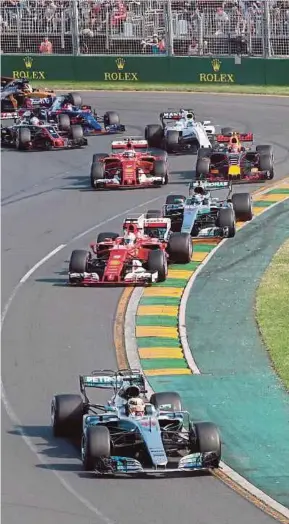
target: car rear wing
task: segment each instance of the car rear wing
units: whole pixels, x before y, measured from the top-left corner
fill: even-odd
[[[112,141],[111,146],[112,150],[121,149],[129,149],[130,146],[134,149],[146,149],[148,148],[148,144],[147,140],[146,140],[141,137],[125,137],[121,140],[117,141]]]
[[[254,133],[235,133],[233,132],[227,135],[218,134],[215,138],[218,143],[226,143],[230,142],[233,136],[237,136],[235,137],[241,142],[253,142],[254,137],[253,134]]]
[[[145,385],[143,375],[137,370],[125,370],[117,372],[110,370],[96,370],[87,375],[79,375],[80,389],[83,394],[85,394],[85,388],[112,389],[116,390],[121,388],[125,384],[137,385],[142,391]]]
[[[204,189],[209,191],[216,190],[220,190],[227,189],[231,191],[232,187],[232,181],[228,181],[212,182],[205,180],[201,181],[199,181],[191,182],[189,186],[189,197],[193,193],[194,189],[198,187],[202,187]]]
[[[183,117],[183,113],[178,110],[179,111],[170,110],[172,111],[168,111],[160,113],[160,119],[163,120],[178,120],[182,118]]]
[[[151,228],[149,227],[154,228],[159,227],[159,228],[163,227],[167,227],[170,226],[170,222],[171,222],[169,218],[155,217],[156,218],[145,219],[144,222],[144,227]]]

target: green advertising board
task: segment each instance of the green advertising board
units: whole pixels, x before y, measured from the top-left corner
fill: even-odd
[[[257,85],[289,85],[289,59],[279,59],[241,58],[240,63],[235,63],[234,57],[221,57],[217,58],[209,57],[126,56],[74,56],[52,55],[48,56],[36,55],[2,55],[2,75],[17,78],[26,77],[34,81],[56,80],[119,83],[123,82],[166,83],[206,84]]]

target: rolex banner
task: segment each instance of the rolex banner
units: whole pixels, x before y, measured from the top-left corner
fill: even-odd
[[[26,55],[2,55],[2,75],[17,78],[27,78],[35,83],[49,81],[67,81],[98,82],[104,84],[118,84],[129,82],[132,86],[139,83],[160,84],[205,84],[212,85],[217,84],[236,85],[289,85],[289,59],[280,59],[242,58],[235,64],[235,58],[219,57],[178,57],[156,56],[83,56],[45,55]]]

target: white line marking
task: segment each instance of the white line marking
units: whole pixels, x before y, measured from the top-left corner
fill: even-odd
[[[37,457],[40,463],[41,463],[56,476],[66,490],[70,493],[89,510],[106,524],[117,524],[105,516],[99,510],[80,494],[63,478],[59,472],[50,469],[50,465],[37,450],[33,443],[25,433],[22,428],[23,424],[17,416],[12,407],[7,397],[1,377],[1,393],[2,401],[8,416],[14,425],[18,426],[17,430],[19,434],[23,439],[29,448]],[[13,290],[5,306],[1,315],[1,332],[10,307],[17,294],[20,289],[36,271],[38,269],[59,252],[72,243],[78,240],[98,228],[112,221],[137,209],[160,199],[164,196],[160,195],[157,197],[149,200],[141,204],[137,205],[111,217],[97,224],[83,232],[75,236],[65,244],[60,245],[50,252],[33,266],[20,280]]]
[[[186,305],[190,291],[197,276],[203,268],[209,261],[216,252],[229,239],[225,239],[219,243],[199,266],[190,279],[182,295],[179,312],[179,333],[185,357],[193,373],[200,375],[201,373],[194,359],[188,343],[185,321],[185,317]],[[133,368],[142,369],[138,353],[137,340],[135,334],[135,319],[140,299],[143,292],[143,288],[136,288],[132,294],[128,305],[125,317],[125,346],[129,365]],[[289,510],[284,506],[273,499],[252,484],[223,462],[220,462],[221,469],[230,479],[264,503],[280,514],[289,518]],[[250,221],[242,225],[238,230],[242,229],[267,211],[289,199],[289,196],[282,201],[277,202],[265,209]],[[150,395],[154,393],[146,377],[146,389]],[[273,189],[275,185],[258,192],[258,195],[265,194]],[[283,183],[289,181],[285,179]]]

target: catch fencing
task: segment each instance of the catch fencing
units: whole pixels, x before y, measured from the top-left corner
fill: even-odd
[[[23,0],[11,1],[1,0],[0,8],[1,52],[5,54],[23,53],[27,54],[42,53],[76,55],[143,55],[192,56],[227,56],[238,55],[260,57],[289,57],[289,0],[229,0],[225,1],[215,0]]]

